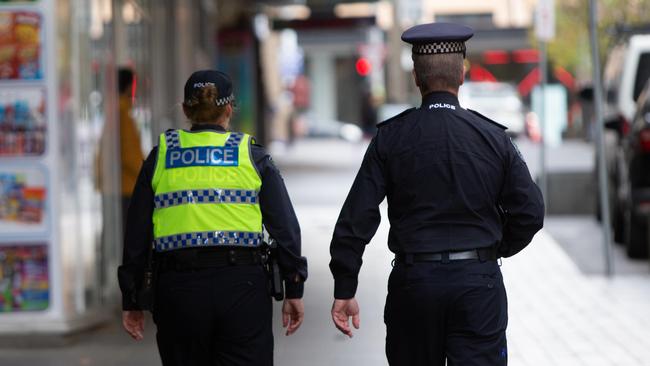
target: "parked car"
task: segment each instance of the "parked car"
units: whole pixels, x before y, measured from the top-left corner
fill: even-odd
[[[308,112],[303,119],[304,126],[301,126],[302,134],[309,137],[320,138],[339,138],[351,142],[360,142],[363,138],[363,132],[360,127],[354,124],[344,122],[336,120],[332,120],[320,118],[314,112]]]
[[[507,133],[513,136],[515,136],[525,133],[525,115],[524,106],[515,87],[511,84],[499,82],[466,82],[461,87],[458,95],[461,106],[472,109],[501,124],[508,128]]]
[[[628,37],[612,49],[608,56],[603,76],[604,96],[604,121],[606,129],[604,137],[605,143],[605,154],[609,191],[611,225],[613,229],[615,241],[620,243],[624,241],[625,203],[627,193],[624,181],[626,173],[626,165],[622,146],[622,142],[630,130],[631,122],[636,110],[636,100],[639,96],[643,87],[650,76],[650,34],[635,34]],[[597,215],[600,219],[600,205],[598,201]]]
[[[636,112],[631,120],[629,133],[623,137],[621,145],[624,165],[621,171],[621,190],[623,194],[624,239],[628,256],[635,258],[647,257],[650,244],[648,234],[648,221],[650,217],[650,82],[648,82],[639,97],[636,106]]]

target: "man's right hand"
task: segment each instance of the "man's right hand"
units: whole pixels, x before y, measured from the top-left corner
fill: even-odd
[[[138,341],[142,340],[144,337],[144,315],[143,311],[123,311],[122,318],[122,323],[124,328],[127,332],[132,338]]]
[[[349,317],[352,317],[352,323],[355,329],[359,329],[360,325],[359,308],[358,304],[355,298],[349,299],[335,299],[331,311],[333,321],[337,329],[338,329],[344,334],[351,338],[353,335],[349,322]]]

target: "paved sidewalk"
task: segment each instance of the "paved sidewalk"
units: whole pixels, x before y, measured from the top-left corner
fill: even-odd
[[[526,250],[513,258],[504,260],[503,271],[509,296],[510,322],[508,333],[511,365],[587,365],[591,366],[608,365],[630,366],[635,365],[650,365],[650,278],[646,276],[623,276],[609,280],[601,276],[584,276],[558,244],[543,230]]]
[[[545,229],[561,246],[562,248],[576,264],[582,273],[589,275],[601,275],[606,273],[606,264],[604,254],[602,227],[594,215],[557,215],[545,217]],[[612,242],[611,262],[616,278],[632,275],[650,280],[650,261],[646,259],[631,259],[627,256],[625,245]]]
[[[599,275],[584,275],[549,234],[543,230],[528,248],[513,258],[504,260],[502,266],[509,299],[510,321],[508,331],[510,365],[537,366],[617,366],[650,366],[650,276],[646,274],[619,276],[610,281]],[[361,327],[351,340],[343,336],[332,325],[329,313],[333,291],[333,281],[327,265],[329,261],[329,243],[340,208],[351,184],[365,147],[337,141],[304,141],[283,155],[275,156],[282,171],[302,227],[304,253],[309,259],[310,276],[305,289],[306,317],[303,327],[292,337],[285,337],[281,329],[279,306],[275,305],[276,366],[327,366],[334,365],[385,366],[383,312],[391,255],[386,246],[388,223],[383,206],[382,222],[376,235],[366,249],[357,296],[361,307]],[[148,326],[145,343],[137,344],[129,340],[117,321],[107,326],[83,335],[67,347],[35,347],[19,349],[0,348],[0,365],[15,366],[71,365],[101,365],[142,366],[159,364],[151,322]],[[600,250],[595,249],[593,255],[600,255]]]

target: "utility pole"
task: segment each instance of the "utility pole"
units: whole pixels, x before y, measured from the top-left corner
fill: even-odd
[[[400,37],[402,32],[401,23],[402,23],[400,13],[404,9],[403,4],[404,0],[392,0],[393,12],[393,25],[388,32],[387,53],[388,78],[387,97],[388,103],[405,103],[407,100],[407,87],[405,73],[402,68],[401,59],[403,44]]]
[[[547,207],[548,202],[547,198],[548,194],[546,160],[546,89],[548,70],[547,43],[555,37],[555,31],[554,0],[539,0],[536,12],[535,31],[539,43],[540,61],[539,66],[541,78],[540,95],[541,93],[540,102],[541,106],[539,112],[539,118],[541,134],[540,154],[539,185],[544,199],[545,207]]]
[[[594,105],[595,111],[595,120],[597,136],[598,162],[600,205],[602,223],[603,245],[606,273],[608,277],[613,275],[611,240],[610,213],[608,191],[607,170],[605,158],[604,129],[602,105],[603,98],[602,93],[602,84],[601,77],[597,25],[597,2],[594,0],[590,0],[589,16],[590,40],[592,53]]]
[[[547,173],[546,154],[546,85],[548,82],[548,68],[547,45],[546,41],[540,40],[539,44],[540,52],[540,65],[539,65],[541,77],[541,93],[540,102],[541,106],[539,114],[540,132],[541,136],[540,155],[539,183],[543,198],[545,207],[547,207],[548,203],[547,195],[548,195]]]

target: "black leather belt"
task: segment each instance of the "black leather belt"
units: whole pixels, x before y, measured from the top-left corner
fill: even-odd
[[[408,263],[410,259],[413,262],[442,262],[478,259],[483,261],[490,260],[496,260],[496,251],[492,248],[481,248],[479,249],[475,249],[462,251],[427,253],[400,253],[396,254],[395,259],[396,262],[401,262]]]
[[[200,249],[186,249],[188,248],[158,254],[155,259],[158,264],[160,270],[186,270],[228,266],[231,265],[249,265],[262,264],[262,253],[259,249],[243,248],[222,248]]]

